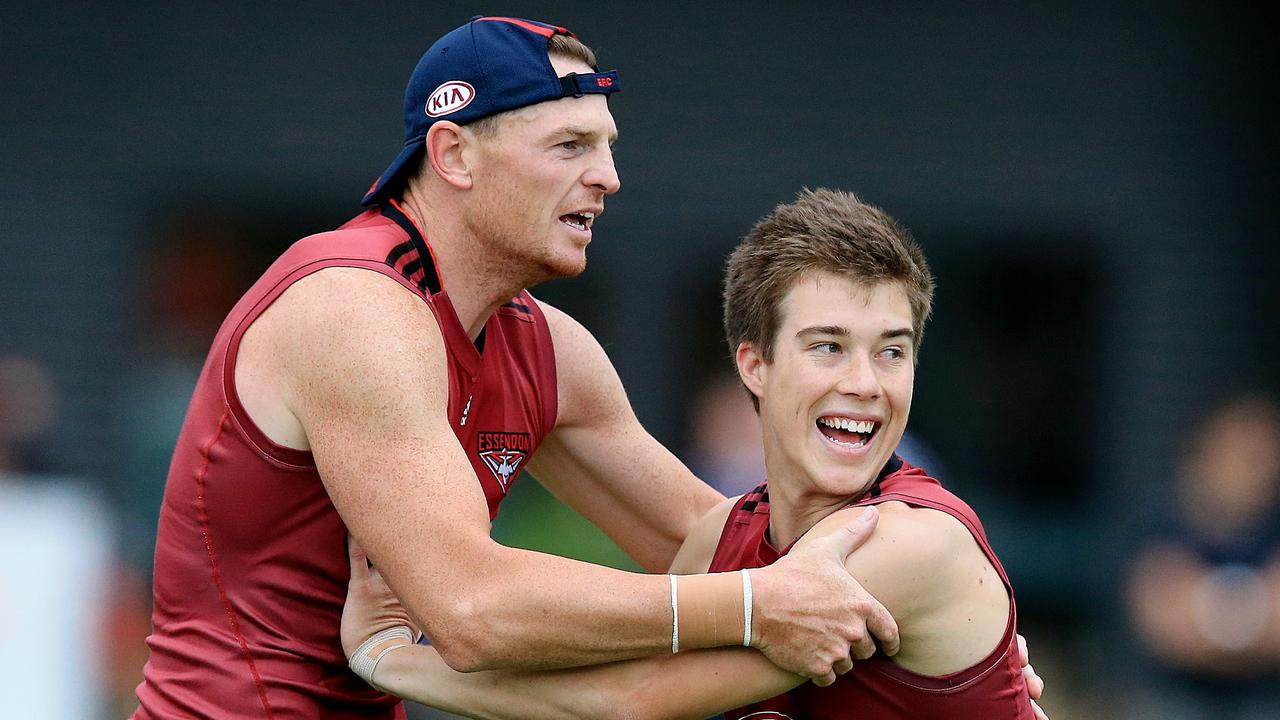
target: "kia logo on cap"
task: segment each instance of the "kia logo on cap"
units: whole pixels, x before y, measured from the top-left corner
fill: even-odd
[[[442,84],[432,92],[426,103],[425,110],[426,114],[431,117],[438,117],[452,113],[462,109],[468,105],[475,97],[475,91],[472,85],[463,81],[449,81]]]

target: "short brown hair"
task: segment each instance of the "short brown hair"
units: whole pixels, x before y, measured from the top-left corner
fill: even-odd
[[[596,54],[592,49],[574,37],[557,33],[550,38],[548,46],[548,54],[582,62],[589,66],[594,71],[598,70]],[[507,114],[521,109],[518,108],[483,117],[466,125],[477,137],[484,138],[492,137]]]
[[[912,310],[914,346],[919,349],[925,324],[931,312],[934,281],[922,251],[909,232],[879,208],[861,202],[854,194],[822,188],[812,190],[805,188],[792,203],[779,204],[747,233],[727,261],[723,297],[724,328],[731,355],[743,341],[753,344],[766,362],[772,362],[775,338],[780,322],[779,305],[796,282],[808,273],[824,271],[861,283],[901,282]]]

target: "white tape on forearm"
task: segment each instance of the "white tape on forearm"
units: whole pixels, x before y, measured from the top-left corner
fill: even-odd
[[[741,569],[743,597],[744,621],[743,646],[751,647],[752,631],[752,586],[750,576],[747,569]]]
[[[679,614],[678,601],[677,578],[674,574],[669,574],[671,605],[673,613],[672,648],[672,653],[676,655],[679,651]]]
[[[349,660],[349,665],[352,671],[373,687],[379,688],[373,679],[379,661],[388,653],[396,648],[414,644],[413,633],[408,626],[397,626],[379,632],[370,637],[360,645]],[[388,646],[379,651],[376,656],[370,657],[370,651],[377,646],[399,637],[405,642]]]

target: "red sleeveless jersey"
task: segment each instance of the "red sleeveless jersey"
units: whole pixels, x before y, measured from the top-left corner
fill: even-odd
[[[1016,641],[1016,614],[1011,583],[989,544],[982,525],[971,508],[922,471],[894,456],[866,494],[850,505],[860,506],[896,501],[944,512],[960,521],[969,530],[1001,578],[1010,596],[1010,616],[1002,639],[988,656],[970,668],[939,677],[922,676],[902,668],[881,653],[855,664],[852,670],[824,689],[807,683],[783,695],[725,713],[726,720],[834,720],[840,717],[861,720],[1030,720],[1034,717],[1019,664]],[[730,511],[709,571],[714,572],[766,566],[784,554],[773,547],[765,536],[770,521],[767,483],[744,495]]]
[[[346,528],[327,495],[310,454],[273,443],[247,416],[234,387],[234,364],[241,337],[253,321],[294,282],[325,267],[355,267],[385,274],[422,298],[435,314],[448,351],[449,421],[470,460],[493,517],[509,487],[555,421],[557,396],[553,348],[545,317],[527,292],[495,311],[475,345],[470,341],[441,285],[428,244],[416,226],[395,204],[363,213],[338,230],[302,239],[283,254],[235,306],[219,331],[200,376],[173,457],[160,514],[155,561],[153,631],[135,718],[403,718],[400,701],[372,689],[349,670],[339,641],[339,621],[349,575],[345,546]]]

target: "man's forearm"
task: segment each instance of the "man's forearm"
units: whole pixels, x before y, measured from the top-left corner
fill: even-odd
[[[449,615],[418,618],[450,667],[465,672],[495,669],[541,669],[587,665],[654,654],[669,648],[671,617],[665,577],[631,573],[538,552],[505,547],[493,542],[485,556],[463,564],[446,586],[422,588],[424,593],[444,593],[460,599],[448,607]],[[401,590],[393,576],[386,579],[412,613],[417,609],[413,590]]]
[[[896,627],[886,611],[853,580],[844,565],[844,557],[870,533],[876,515],[872,512],[833,524],[838,530],[814,540],[803,539],[783,560],[744,576],[735,573],[681,576],[676,593],[669,577],[625,572],[537,552],[504,547],[485,536],[477,538],[455,533],[436,548],[433,562],[395,556],[380,564],[384,577],[417,624],[426,632],[450,667],[463,672],[494,669],[540,669],[574,667],[687,650],[742,644],[745,638],[781,668],[829,685],[857,642],[872,647],[869,634],[879,637],[887,654],[897,651]]]
[[[448,667],[432,648],[413,645],[388,654],[378,667],[376,679],[378,687],[394,695],[456,713],[488,720],[555,720],[575,718],[650,720],[682,718],[699,719],[785,692],[800,683],[803,678],[781,671],[756,651],[744,648],[701,651],[564,670],[457,672]]]
[[[664,575],[647,575],[622,571],[532,551],[509,548],[494,544],[487,560],[469,565],[483,571],[471,571],[448,587],[449,593],[464,599],[446,625],[438,616],[420,619],[450,667],[465,672],[496,669],[544,669],[583,666],[672,652],[673,616],[669,578]],[[727,602],[742,604],[740,585],[729,583],[724,586],[734,594]],[[413,594],[412,590],[397,593],[407,601]],[[693,612],[691,607],[680,623],[685,626]],[[437,636],[432,628],[440,628],[444,635]],[[398,584],[389,577],[393,589]]]

